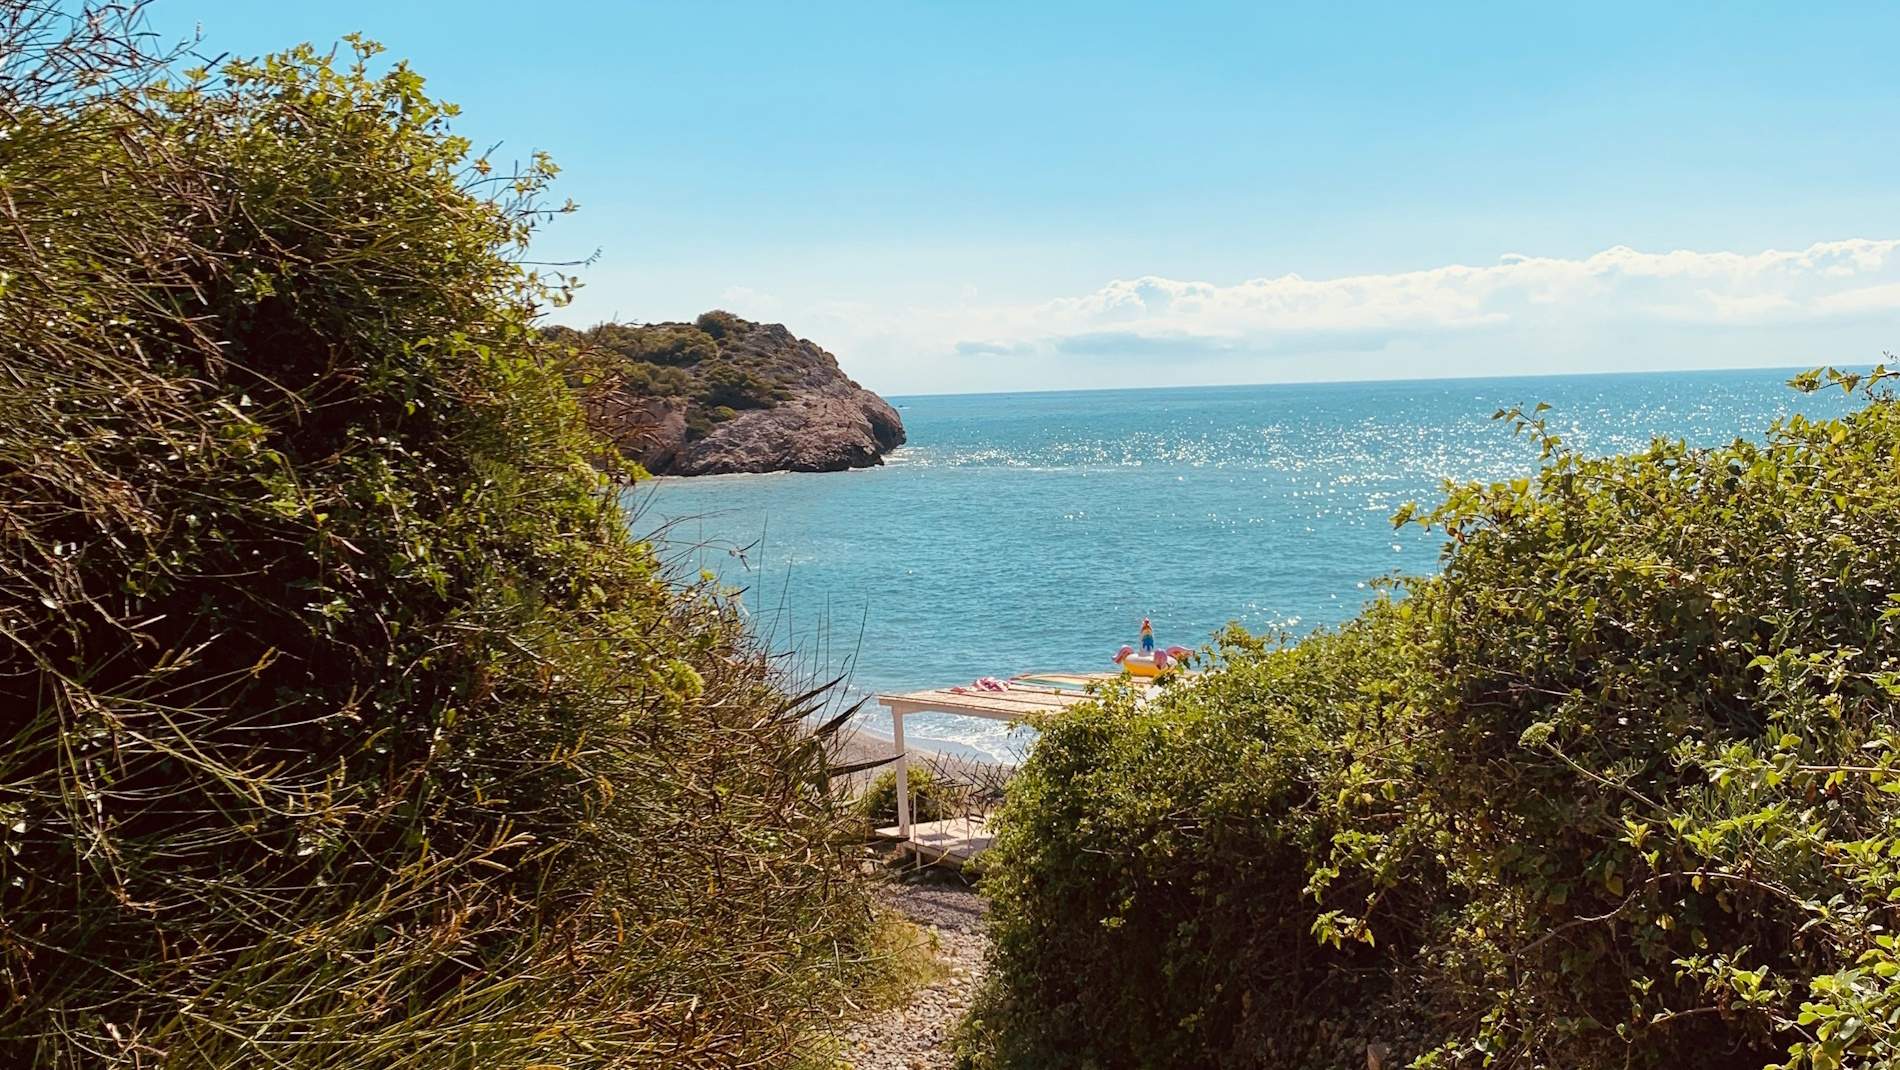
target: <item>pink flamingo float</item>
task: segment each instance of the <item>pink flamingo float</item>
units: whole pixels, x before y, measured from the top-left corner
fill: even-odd
[[[1141,626],[1140,653],[1132,646],[1124,645],[1112,660],[1126,672],[1135,677],[1155,678],[1193,653],[1189,649],[1178,645],[1160,649],[1156,648],[1150,619],[1144,618]]]

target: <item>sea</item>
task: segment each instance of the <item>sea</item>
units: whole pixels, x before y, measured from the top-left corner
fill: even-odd
[[[1505,480],[1537,469],[1538,447],[1492,418],[1501,407],[1546,403],[1548,427],[1576,450],[1601,455],[1641,448],[1658,436],[1706,446],[1762,436],[1772,423],[1798,410],[1819,419],[1850,407],[1838,391],[1802,396],[1785,385],[1793,369],[891,397],[905,423],[909,441],[877,468],[836,473],[661,478],[630,491],[635,526],[683,579],[707,573],[736,589],[760,636],[799,680],[844,679],[833,702],[1033,671],[1100,671],[1149,617],[1160,645],[1202,646],[1230,622],[1255,632],[1297,636],[1346,620],[1365,603],[1382,577],[1429,574],[1440,568],[1443,535],[1390,522],[1401,505],[1441,501],[1448,482]],[[918,745],[1003,761],[1020,759],[1034,732],[980,719],[921,713],[906,718],[906,734]],[[864,728],[889,733],[889,719],[873,700],[856,715]]]

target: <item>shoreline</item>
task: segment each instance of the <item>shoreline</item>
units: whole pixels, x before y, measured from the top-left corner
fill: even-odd
[[[907,737],[906,751],[913,762],[938,760],[994,766],[1008,765],[988,752],[958,742],[922,737]],[[881,757],[895,757],[895,741],[891,736],[861,726],[851,725],[839,733],[837,745],[839,757],[848,765]],[[867,775],[874,776],[883,770],[878,768],[865,771]]]

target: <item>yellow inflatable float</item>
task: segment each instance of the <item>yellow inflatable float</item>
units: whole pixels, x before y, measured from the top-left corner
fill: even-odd
[[[1186,648],[1174,645],[1161,650],[1156,648],[1150,619],[1144,618],[1141,625],[1139,653],[1133,646],[1124,645],[1112,660],[1131,676],[1145,678],[1155,678],[1177,665],[1192,652]]]

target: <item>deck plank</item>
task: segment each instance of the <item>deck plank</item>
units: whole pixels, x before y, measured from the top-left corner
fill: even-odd
[[[969,713],[983,717],[1023,716],[1056,711],[1092,699],[1089,695],[1052,689],[1015,688],[998,692],[968,690],[954,693],[944,687],[913,692],[878,695],[878,701],[888,707],[903,705],[910,712],[931,711],[949,713]]]
[[[903,847],[924,864],[947,863],[959,866],[971,860],[992,844],[993,836],[983,816],[913,823],[910,839],[906,842],[895,827],[877,829],[878,836],[903,842]]]

